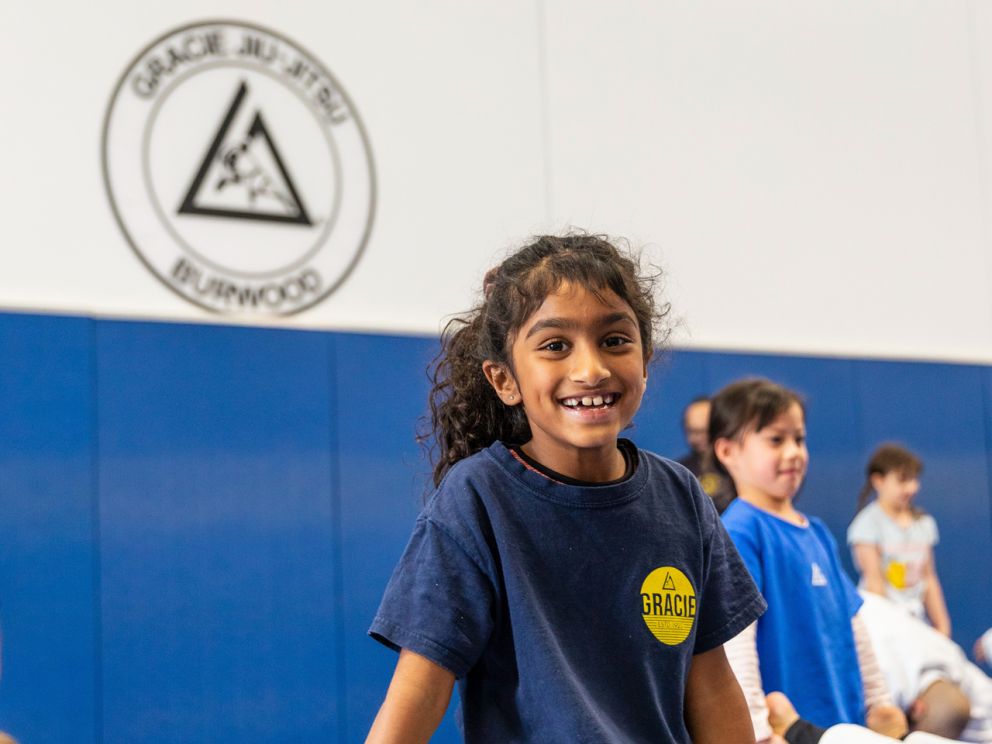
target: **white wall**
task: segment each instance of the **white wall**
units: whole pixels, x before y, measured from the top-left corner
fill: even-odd
[[[695,347],[992,362],[992,8],[977,2],[849,0],[822,2],[508,2],[253,2],[177,0],[165,5],[106,0],[97,6],[48,0],[3,10],[0,80],[5,102],[0,128],[5,168],[0,187],[6,230],[0,245],[0,307],[73,313],[434,334],[444,316],[467,307],[487,265],[528,234],[572,225],[629,237],[669,270],[668,292],[684,324],[675,341]],[[366,251],[344,284],[320,304],[288,319],[213,315],[173,293],[137,259],[112,214],[101,173],[101,139],[106,111],[119,76],[145,46],[175,27],[211,18],[257,23],[301,44],[323,62],[349,94],[369,134],[378,185],[376,215]]]

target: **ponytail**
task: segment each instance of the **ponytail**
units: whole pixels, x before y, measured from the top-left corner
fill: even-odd
[[[874,490],[869,476],[859,492],[855,514],[856,515],[864,509],[868,502],[872,492]]]

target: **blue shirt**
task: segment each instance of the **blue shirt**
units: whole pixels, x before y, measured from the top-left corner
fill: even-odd
[[[865,714],[863,688],[851,623],[862,602],[850,580],[841,567],[836,544],[828,529],[819,519],[810,516],[808,526],[796,526],[737,498],[723,514],[723,521],[758,587],[768,603],[768,610],[757,624],[757,647],[764,691],[782,691],[788,696],[802,717],[824,728],[841,723],[863,724]]]
[[[688,742],[683,715],[684,689],[692,656],[722,644],[756,619],[765,606],[710,503],[686,468],[640,450],[634,474],[622,482],[597,486],[564,485],[531,470],[498,443],[452,467],[418,519],[409,544],[387,588],[369,634],[393,648],[407,648],[450,670],[458,677],[465,742]]]

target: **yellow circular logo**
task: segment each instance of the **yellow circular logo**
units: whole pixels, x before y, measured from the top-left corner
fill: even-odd
[[[652,571],[643,582],[641,590],[642,616],[648,628],[657,640],[667,645],[673,646],[684,642],[692,630],[696,615],[696,598],[694,589],[688,578],[679,570],[673,567],[661,567]]]

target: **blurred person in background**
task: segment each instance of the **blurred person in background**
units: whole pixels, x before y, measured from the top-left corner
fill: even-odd
[[[713,454],[708,433],[711,403],[707,396],[698,396],[691,401],[683,411],[682,426],[689,452],[677,460],[695,475],[705,493],[713,500],[718,512],[722,513],[736,495],[732,481],[720,468]]]

